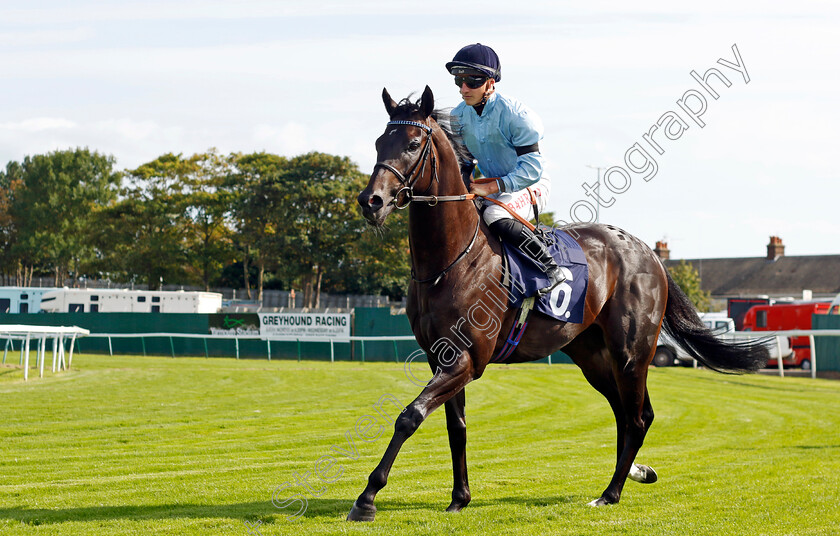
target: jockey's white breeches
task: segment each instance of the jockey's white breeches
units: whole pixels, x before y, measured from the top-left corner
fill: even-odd
[[[544,212],[550,192],[550,179],[543,178],[528,188],[512,192],[499,193],[489,196],[506,205],[510,210],[526,220],[531,220],[535,217],[532,205],[535,201],[540,213]],[[485,200],[484,220],[488,225],[505,218],[514,218],[508,210],[489,201]]]

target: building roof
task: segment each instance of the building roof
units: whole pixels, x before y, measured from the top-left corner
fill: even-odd
[[[840,255],[816,255],[812,256],[781,256],[771,259],[760,257],[704,259],[684,259],[698,271],[701,279],[701,289],[710,292],[713,297],[729,297],[767,295],[772,297],[793,296],[801,296],[804,289],[812,290],[814,296],[833,296],[840,293]],[[680,260],[663,260],[667,267],[679,264]]]

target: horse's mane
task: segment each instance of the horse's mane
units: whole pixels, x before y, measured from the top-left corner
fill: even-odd
[[[452,108],[440,108],[433,111],[431,116],[444,132],[458,159],[459,163],[467,163],[472,162],[474,158],[464,143],[462,138],[458,132],[457,126],[454,122],[451,113]],[[407,117],[414,113],[420,113],[420,101],[413,102],[411,99],[412,95],[410,95],[399,102],[395,110],[395,114],[400,113]]]

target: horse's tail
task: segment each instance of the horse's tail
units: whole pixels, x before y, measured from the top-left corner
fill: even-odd
[[[708,328],[702,322],[696,313],[693,304],[668,273],[666,268],[668,287],[668,295],[662,329],[691,356],[705,366],[719,372],[743,372],[754,371],[764,367],[769,358],[766,339],[739,341],[726,341],[719,338]]]

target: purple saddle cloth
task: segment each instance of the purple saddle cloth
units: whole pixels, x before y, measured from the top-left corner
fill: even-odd
[[[549,295],[538,298],[534,306],[535,310],[561,321],[573,323],[581,323],[583,319],[586,292],[588,284],[588,265],[584,254],[579,244],[567,233],[559,229],[542,228],[550,252],[567,277],[566,281],[557,286]],[[508,288],[510,305],[519,308],[526,297],[535,296],[537,289],[547,286],[548,278],[540,266],[529,254],[502,242],[505,254],[507,278],[506,284]]]

